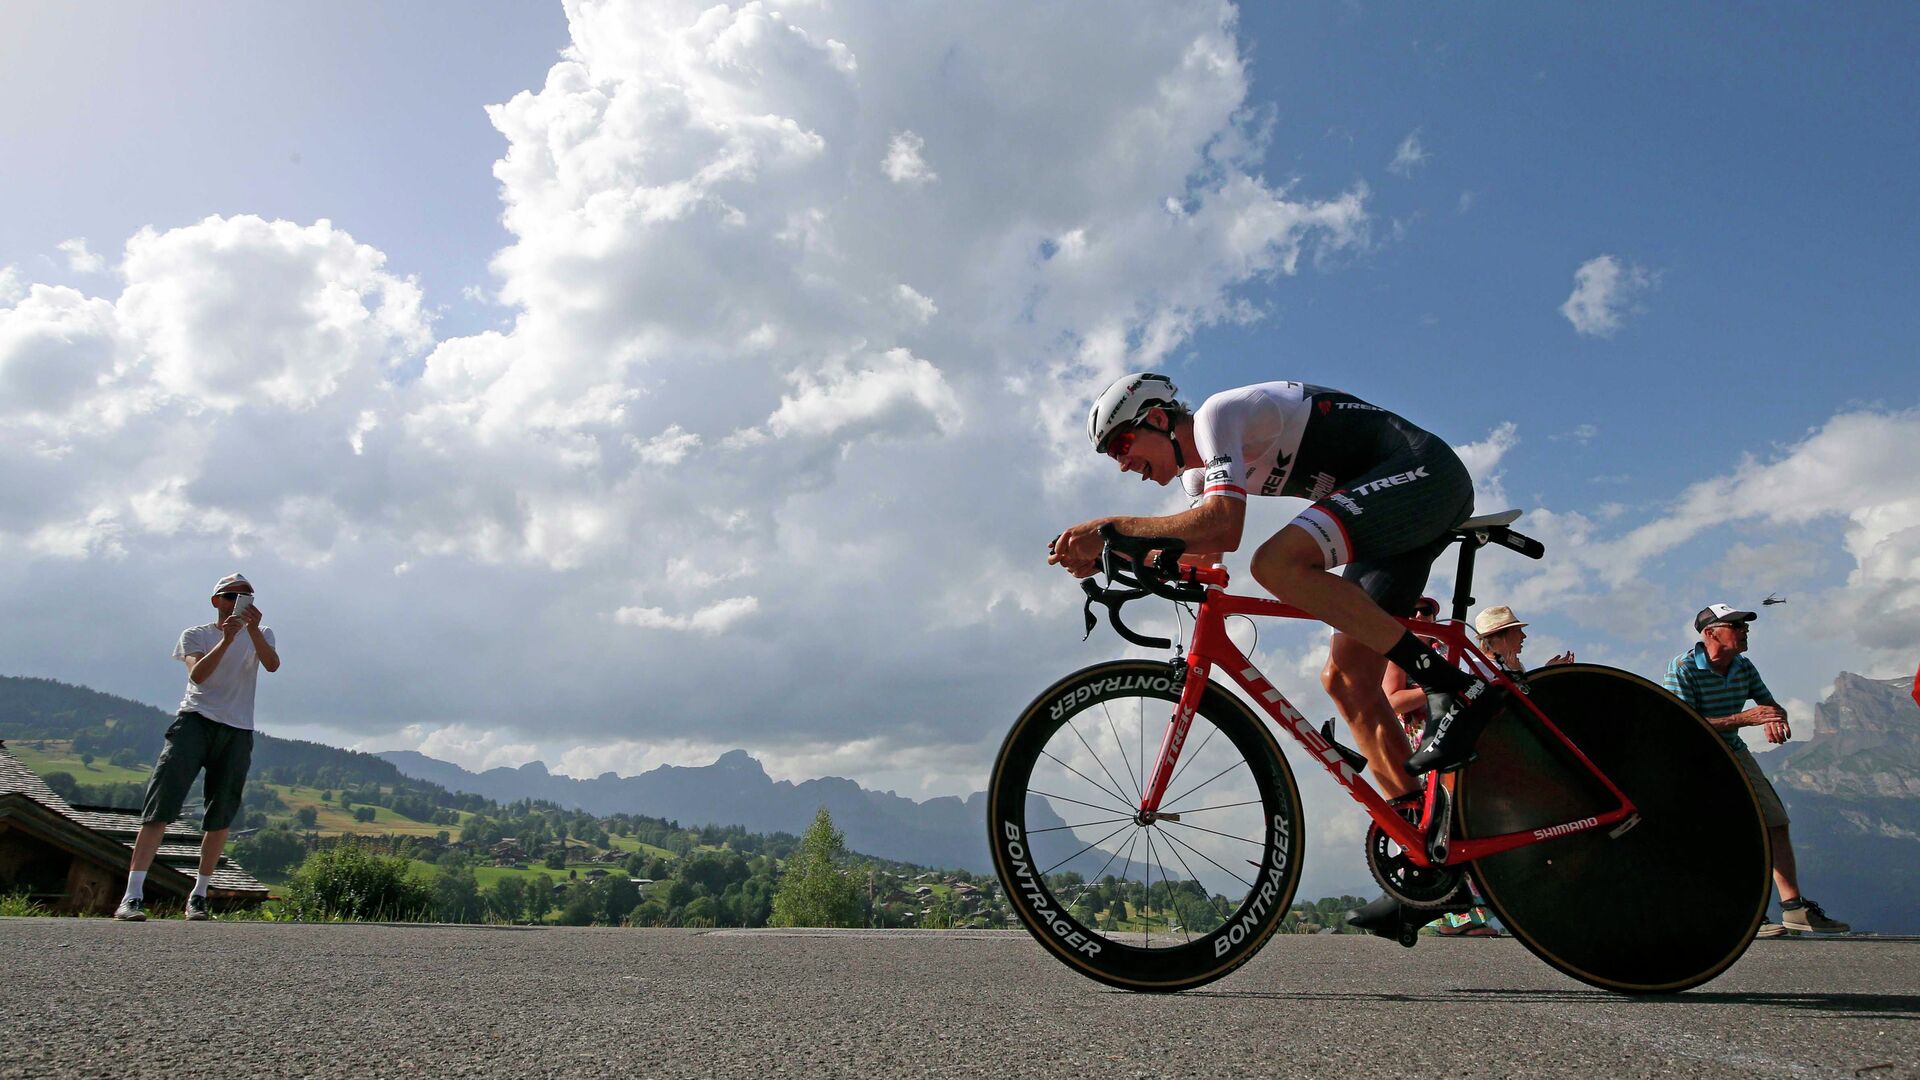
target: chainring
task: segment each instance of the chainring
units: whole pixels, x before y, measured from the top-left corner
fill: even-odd
[[[1378,884],[1388,893],[1407,906],[1424,909],[1444,908],[1469,896],[1464,873],[1458,869],[1423,867],[1414,862],[1406,851],[1376,823],[1369,826],[1366,838],[1366,858],[1369,869]]]

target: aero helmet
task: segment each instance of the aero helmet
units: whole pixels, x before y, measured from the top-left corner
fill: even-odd
[[[1165,376],[1154,373],[1134,373],[1123,376],[1111,384],[1094,402],[1089,413],[1088,426],[1089,436],[1098,451],[1104,452],[1107,441],[1116,432],[1137,422],[1149,409],[1158,406],[1179,409],[1178,388]]]

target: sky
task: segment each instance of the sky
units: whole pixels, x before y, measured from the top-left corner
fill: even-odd
[[[1074,583],[1044,564],[1045,539],[1081,519],[1179,509],[1170,491],[1126,482],[1084,442],[1086,403],[1121,371],[1162,370],[1191,398],[1270,378],[1332,385],[1404,414],[1462,449],[1483,511],[1517,507],[1548,558],[1484,557],[1474,592],[1529,621],[1528,659],[1565,651],[1657,678],[1709,601],[1761,609],[1751,654],[1805,735],[1836,672],[1906,675],[1920,656],[1920,303],[1919,122],[1911,75],[1920,15],[1902,6],[1562,5],[1436,9],[1368,4],[1085,3],[576,3],[472,9],[452,3],[210,3],[168,12],[95,2],[0,9],[0,671],[71,681],[171,708],[182,690],[171,647],[223,573],[248,573],[286,662],[260,689],[262,729],[371,750],[413,748],[474,768],[534,761],[582,777],[751,751],[784,779],[836,774],[919,798],[978,790],[1012,716],[1058,674],[1127,651],[1105,631],[1082,643]],[[1263,626],[1255,658],[1310,717],[1332,714],[1317,685],[1324,631]],[[1336,867],[1351,880],[1363,821],[1321,781],[1302,777]],[[1246,589],[1245,554],[1301,507],[1271,498],[1251,510],[1246,550],[1228,559]]]

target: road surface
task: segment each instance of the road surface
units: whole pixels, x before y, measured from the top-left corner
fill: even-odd
[[[545,1075],[1100,1076],[1453,1075],[1457,1074],[1920,1077],[1920,942],[1779,940],[1758,942],[1730,972],[1703,988],[1669,998],[1631,999],[1587,988],[1554,972],[1511,941],[1424,939],[1416,950],[1361,937],[1276,937],[1248,966],[1221,982],[1177,996],[1148,996],[1111,990],[1067,971],[1022,933],[642,930],[0,919],[0,1074],[122,1076],[154,1070],[209,1075]]]

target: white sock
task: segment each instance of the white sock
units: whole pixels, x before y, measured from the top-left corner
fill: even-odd
[[[131,871],[129,875],[125,894],[125,898],[132,899],[143,899],[144,881],[147,875],[147,871]]]
[[[210,883],[212,879],[211,875],[205,875],[197,874],[195,886],[191,894],[203,898],[207,897]]]

